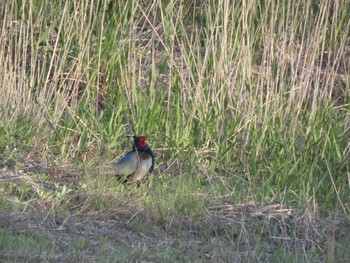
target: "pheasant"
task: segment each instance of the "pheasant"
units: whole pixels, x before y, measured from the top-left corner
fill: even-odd
[[[127,153],[120,159],[107,165],[100,166],[96,168],[96,172],[100,174],[115,175],[119,179],[121,178],[126,180],[128,183],[132,183],[137,182],[143,179],[147,174],[152,172],[154,167],[155,161],[153,153],[151,149],[146,142],[146,136],[129,136],[134,138],[133,146],[131,151]]]

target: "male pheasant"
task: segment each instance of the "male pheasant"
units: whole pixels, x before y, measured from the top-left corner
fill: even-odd
[[[155,161],[153,153],[151,149],[146,142],[146,136],[132,136],[134,140],[133,145],[132,151],[127,153],[120,159],[107,165],[101,166],[97,168],[97,173],[102,174],[115,175],[118,179],[120,178],[125,179],[128,183],[132,183],[137,182],[141,180],[149,173],[153,171]]]

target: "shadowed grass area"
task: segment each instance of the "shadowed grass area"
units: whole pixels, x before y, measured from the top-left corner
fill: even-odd
[[[174,261],[214,261],[218,262],[275,260],[284,262],[336,260],[349,258],[341,242],[348,240],[338,232],[339,228],[348,229],[350,185],[349,172],[349,87],[350,51],[349,47],[350,9],[346,1],[316,3],[312,1],[299,2],[174,1],[145,2],[132,0],[121,3],[103,0],[61,3],[46,1],[15,1],[0,4],[2,20],[0,33],[0,210],[8,213],[13,212],[33,213],[33,222],[43,214],[50,220],[74,217],[74,225],[82,216],[88,222],[98,221],[94,234],[87,237],[89,258],[80,258],[84,250],[73,246],[67,260],[101,260],[121,258],[125,260]],[[125,134],[144,134],[156,155],[156,167],[148,182],[138,187],[117,184],[115,178],[82,173],[85,167],[95,166],[120,156],[131,143]],[[147,230],[152,226],[158,235],[135,245],[131,239],[120,241],[122,245],[112,242],[113,234],[104,236],[96,230],[109,220],[114,221],[120,214],[125,225],[117,225],[120,232],[131,223],[136,240],[138,230],[148,237],[153,235]],[[42,260],[66,260],[53,247],[68,251],[72,240],[59,236],[69,245],[60,247],[53,236],[43,236],[45,246],[38,240],[38,251],[53,251],[41,256]],[[16,231],[4,224],[1,254],[7,260],[15,259],[16,255],[6,243],[19,243]],[[44,229],[52,234],[55,227]],[[76,237],[79,233],[66,231]]]

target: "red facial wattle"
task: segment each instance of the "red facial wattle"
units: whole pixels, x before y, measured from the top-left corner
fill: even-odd
[[[141,147],[145,147],[147,145],[146,142],[146,137],[145,136],[141,136],[139,140],[139,146]]]

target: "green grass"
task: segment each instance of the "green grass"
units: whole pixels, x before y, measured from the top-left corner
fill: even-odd
[[[257,230],[251,229],[231,235],[227,225],[214,236],[208,235],[216,228],[214,207],[228,208],[232,205],[254,205],[256,209],[278,203],[295,210],[297,224],[310,219],[308,226],[315,225],[335,213],[347,219],[350,211],[349,146],[349,83],[349,51],[350,6],[345,2],[292,2],[288,1],[240,3],[231,1],[159,1],[155,3],[129,0],[124,3],[104,0],[59,3],[35,0],[29,2],[15,1],[0,4],[2,20],[0,33],[0,210],[63,216],[88,216],[105,220],[116,214],[126,214],[135,219],[135,228],[149,235],[148,226],[159,225],[159,231],[170,231],[175,244],[153,246],[154,254],[141,245],[135,253],[130,253],[130,242],[123,245],[126,252],[114,254],[115,243],[108,243],[110,260],[117,258],[136,260],[147,254],[148,260],[193,261],[197,258],[207,261],[229,261],[230,257],[239,260],[249,254],[248,262],[274,258],[277,262],[322,261],[328,252],[319,245],[324,235],[316,236],[319,229],[309,233],[314,240],[312,246],[300,245],[307,235],[297,236],[287,233],[293,241],[286,246],[278,237],[273,243],[269,238],[259,245],[266,225],[274,225],[268,220],[258,221]],[[111,160],[120,155],[130,142],[126,135],[131,133],[145,135],[156,154],[156,167],[148,183],[137,188],[118,184],[113,178],[79,175],[78,170]],[[203,250],[198,246],[181,257],[183,251],[190,248],[179,233],[188,220],[196,220],[201,227],[196,228]],[[17,243],[15,234],[5,228],[3,232]],[[341,257],[336,247],[335,256],[346,259],[346,253]],[[2,252],[11,249],[3,245]],[[245,217],[238,222],[247,222]],[[237,251],[234,255],[226,251]]]

